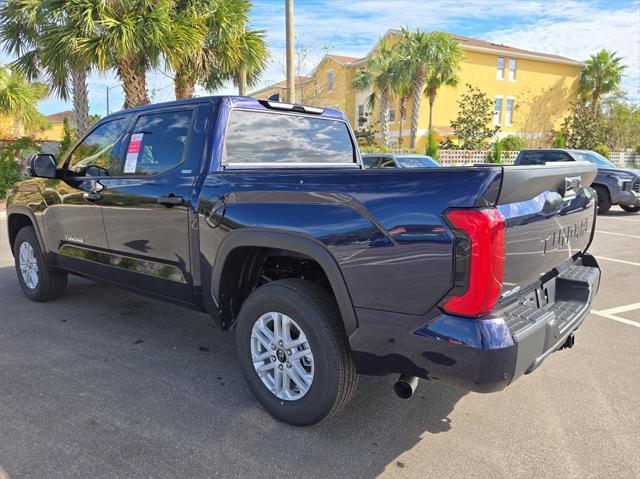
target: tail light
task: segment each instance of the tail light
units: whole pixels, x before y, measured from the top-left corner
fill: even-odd
[[[456,239],[455,286],[443,306],[447,313],[465,316],[478,316],[488,313],[495,307],[501,292],[504,262],[505,222],[501,213],[496,209],[453,209],[446,212],[446,217],[453,229]]]

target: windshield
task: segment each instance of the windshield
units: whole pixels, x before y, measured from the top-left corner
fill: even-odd
[[[441,165],[430,157],[426,156],[396,156],[396,160],[400,167],[407,168],[439,167]]]
[[[595,164],[599,167],[608,168],[615,168],[616,166],[611,162],[601,155],[597,153],[593,152],[574,152],[575,156],[580,160],[589,162]]]

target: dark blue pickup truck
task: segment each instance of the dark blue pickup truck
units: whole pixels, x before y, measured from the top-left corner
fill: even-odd
[[[31,178],[18,184],[7,198],[9,234],[19,282],[30,300],[48,301],[64,293],[68,273],[103,281],[208,313],[218,319],[223,330],[234,330],[239,360],[249,386],[266,409],[281,420],[300,425],[313,424],[342,408],[354,394],[358,374],[399,374],[395,392],[404,397],[411,396],[418,378],[450,382],[481,392],[499,391],[523,374],[531,372],[553,351],[573,345],[574,332],[586,317],[599,284],[600,270],[594,258],[586,253],[595,227],[595,195],[590,186],[597,169],[586,162],[554,166],[364,170],[353,133],[339,111],[237,97],[208,97],[125,110],[102,119],[59,161],[45,154],[31,159]]]

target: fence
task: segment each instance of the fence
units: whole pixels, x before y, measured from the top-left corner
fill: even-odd
[[[446,166],[457,166],[470,165],[489,162],[490,150],[439,150],[438,154],[440,163]],[[612,151],[610,154],[610,161],[619,167],[636,168],[640,165],[640,160],[634,150],[622,150],[620,151]],[[502,153],[502,163],[507,164],[512,164],[520,151],[506,151]]]

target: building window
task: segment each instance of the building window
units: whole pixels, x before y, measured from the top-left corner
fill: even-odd
[[[493,121],[494,125],[500,125],[501,123],[501,118],[502,106],[503,98],[501,97],[496,97],[495,99],[493,115]]]
[[[509,61],[509,68],[508,77],[509,81],[515,81],[516,79],[516,59],[514,58],[510,58]]]
[[[389,122],[395,122],[396,120],[396,108],[394,107],[390,107],[389,110]]]
[[[327,73],[327,90],[328,92],[332,92],[334,88],[334,74],[333,70],[329,70]]]
[[[507,98],[505,108],[505,125],[507,126],[511,126],[512,124],[513,116],[514,102],[514,98]]]
[[[503,80],[504,78],[504,74],[505,58],[503,57],[498,57],[497,62],[496,80]]]
[[[364,104],[359,104],[357,108],[357,123],[359,127],[361,127],[365,124],[367,120],[365,116],[365,109]]]

